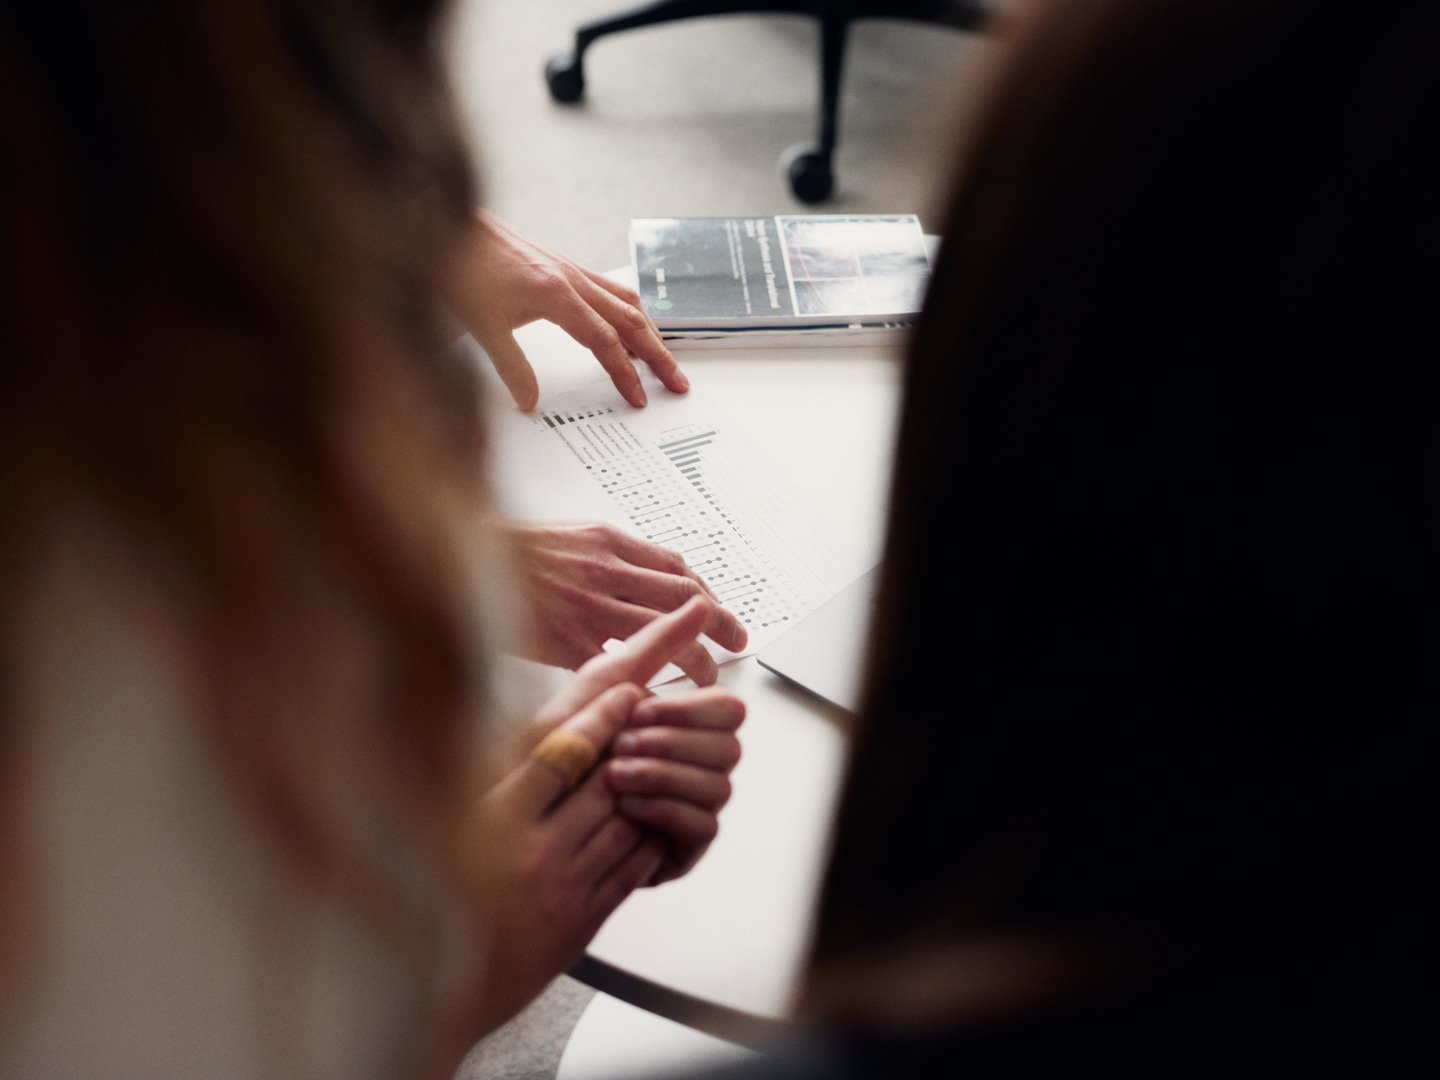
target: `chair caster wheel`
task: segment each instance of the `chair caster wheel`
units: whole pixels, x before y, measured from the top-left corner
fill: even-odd
[[[807,204],[815,204],[825,201],[833,193],[834,177],[829,157],[813,151],[799,153],[790,161],[787,171],[790,186],[796,198]]]
[[[568,104],[578,102],[584,93],[584,78],[581,62],[574,53],[560,53],[551,58],[545,66],[545,78],[554,101]]]

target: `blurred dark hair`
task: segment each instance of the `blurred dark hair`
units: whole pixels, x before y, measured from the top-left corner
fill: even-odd
[[[865,720],[844,794],[814,952],[817,970],[911,946],[1019,931],[1125,943],[1179,978],[1287,965],[1297,974],[1388,937],[1418,955],[1433,945],[1440,606],[1440,384],[1433,316],[1436,87],[1436,7],[1408,2],[1362,11],[1325,0],[1071,0],[1047,5],[1016,43],[967,154],[907,375],[883,584],[873,639]]]
[[[6,892],[17,891],[16,801],[23,790],[23,716],[13,695],[14,603],[50,518],[74,500],[97,506],[166,559],[190,598],[195,659],[208,678],[208,734],[219,761],[300,868],[353,900],[419,948],[432,928],[373,845],[332,802],[338,791],[387,807],[391,825],[437,856],[454,813],[480,685],[465,538],[482,506],[478,393],[468,370],[441,361],[436,279],[473,204],[472,178],[432,39],[435,2],[311,0],[58,0],[7,4],[0,15],[0,546],[0,671],[0,748]],[[334,682],[337,610],[368,647],[363,663],[380,693],[338,729],[324,699]],[[369,774],[325,777],[363,760]]]

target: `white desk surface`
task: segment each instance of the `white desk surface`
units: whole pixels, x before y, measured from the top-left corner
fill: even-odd
[[[845,752],[845,714],[781,683],[750,656],[722,667],[720,681],[745,700],[749,713],[740,733],[744,756],[733,774],[733,797],[721,815],[720,836],[686,879],[632,895],[605,925],[590,947],[590,955],[669,988],[752,1013],[781,1018],[790,1004],[808,939]],[[675,353],[697,392],[716,399],[808,496],[822,521],[855,540],[873,564],[880,554],[899,386],[899,359],[890,349],[683,350]],[[538,373],[542,396],[593,382],[599,369],[593,357],[548,323],[524,328],[518,336]],[[580,1076],[573,1063],[561,1073]]]

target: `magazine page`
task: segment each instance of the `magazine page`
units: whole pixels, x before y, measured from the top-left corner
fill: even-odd
[[[863,317],[871,323],[920,311],[931,268],[921,226],[915,215],[860,215],[844,216],[784,215],[776,217],[792,294],[791,304],[797,316],[837,321],[840,317]]]
[[[914,215],[782,215],[772,218],[655,218],[631,220],[632,252],[641,302],[662,330],[705,330],[748,327],[843,326],[906,321],[919,311],[931,269],[920,223]]]
[[[718,320],[751,320],[781,324],[795,314],[776,222],[774,218],[663,218],[631,220],[631,238],[642,303],[659,327],[716,326]]]

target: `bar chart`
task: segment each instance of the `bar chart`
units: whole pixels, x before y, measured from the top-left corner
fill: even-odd
[[[563,442],[569,457],[612,502],[616,523],[640,537],[678,552],[746,628],[756,649],[837,591],[854,576],[854,569],[841,561],[793,500],[776,489],[775,470],[731,424],[716,416],[687,417],[696,412],[694,400],[639,410],[580,404],[567,408],[551,402],[532,418],[533,431]]]

